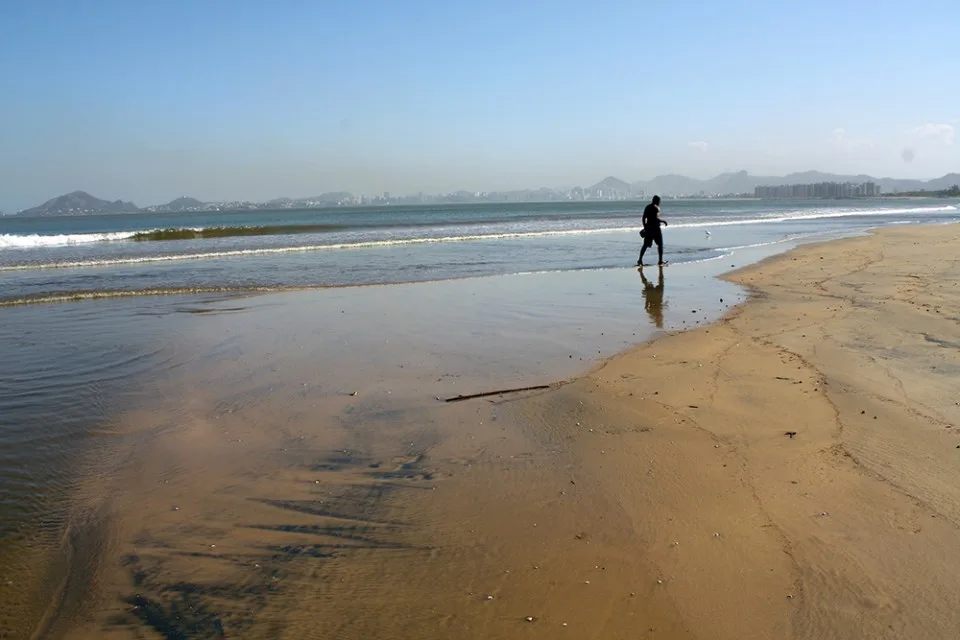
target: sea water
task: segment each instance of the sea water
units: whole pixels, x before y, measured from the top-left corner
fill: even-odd
[[[568,203],[316,209],[307,211],[257,211],[52,217],[0,217],[0,304],[122,295],[251,290],[384,284],[538,272],[611,269],[635,264],[639,252],[642,203],[616,202]],[[715,259],[753,245],[785,242],[855,231],[883,224],[949,221],[958,217],[958,203],[941,200],[900,200],[796,201],[665,201],[667,258],[674,263]]]

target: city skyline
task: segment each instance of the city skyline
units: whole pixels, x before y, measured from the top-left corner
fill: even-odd
[[[863,1],[765,4],[746,2],[645,6],[625,1],[578,2],[389,3],[384,0],[318,3],[284,0],[273,4],[171,1],[62,3],[55,12],[27,0],[0,2],[0,140],[0,210],[15,211],[78,188],[136,202],[166,202],[184,193],[207,200],[257,200],[343,189],[354,193],[489,191],[580,185],[592,176],[682,174],[702,178],[742,168],[754,174],[781,175],[814,167],[835,173],[931,179],[960,168],[960,86],[947,80],[956,72],[941,43],[952,41],[960,9],[953,3],[921,1],[910,10]]]
[[[755,197],[760,198],[805,199],[877,197],[881,195],[881,187],[872,181],[867,181],[862,183],[844,182],[827,182],[785,185],[774,185],[756,186],[754,190]]]
[[[887,194],[928,192],[931,196],[944,195],[949,190],[955,191],[960,183],[960,173],[951,173],[929,181],[923,181],[830,174],[810,171],[784,176],[752,176],[745,172],[721,174],[709,180],[698,180],[679,175],[663,176],[648,182],[641,181],[629,182],[610,176],[588,187],[546,188],[505,191],[459,191],[441,193],[393,194],[355,194],[344,191],[336,191],[308,197],[282,197],[264,201],[227,200],[221,201],[205,201],[184,195],[166,203],[138,206],[132,201],[102,199],[84,191],[76,191],[55,197],[28,209],[10,213],[44,215],[173,211],[225,211],[247,209],[272,210],[341,206],[416,205],[495,202],[499,203],[578,201],[642,200],[656,193],[668,198],[726,198],[733,197],[822,199],[827,198],[872,198]]]
[[[318,195],[344,193],[357,201],[349,204],[365,204],[370,202],[391,200],[391,193],[394,198],[415,202],[417,196],[429,199],[460,194],[473,194],[478,197],[482,195],[521,192],[574,192],[595,189],[606,180],[620,180],[609,175],[604,181],[585,187],[578,185],[542,186],[511,189],[473,189],[459,188],[448,191],[428,192],[422,191],[393,193],[389,191],[355,193],[345,189],[336,189],[321,192],[315,189],[313,196],[289,195],[282,194],[262,200],[238,198],[209,199],[199,198],[200,203],[264,203],[288,200],[303,201],[316,199]],[[638,180],[624,184],[637,185],[640,191],[662,192],[666,197],[709,196],[744,194],[755,191],[755,186],[743,187],[742,191],[719,191],[707,189],[682,190],[678,191],[667,188],[659,188],[656,184],[659,179],[677,179],[705,182],[718,179],[725,175],[744,174],[767,182],[790,177],[758,176],[741,171],[722,173],[705,179],[677,174],[663,174],[647,180]],[[887,177],[880,178],[859,174],[848,176],[833,176],[846,183],[855,178],[858,182],[873,181],[885,182],[889,185],[911,182],[934,182],[957,174],[948,174],[919,179]],[[160,203],[150,204],[139,208],[147,209],[164,205],[181,198],[194,199],[193,194],[181,194]],[[35,200],[26,207],[0,209],[0,213],[13,214],[39,205]],[[907,186],[890,186],[889,192],[925,188],[918,183]],[[790,182],[786,184],[774,184],[764,185],[769,187],[792,186],[802,186],[802,183]],[[74,189],[66,193],[89,193],[94,190]],[[801,175],[821,172],[807,171],[790,175]],[[115,198],[122,201],[138,201],[134,199]],[[877,192],[868,195],[881,195]]]

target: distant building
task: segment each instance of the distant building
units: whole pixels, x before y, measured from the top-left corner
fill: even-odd
[[[766,199],[806,199],[839,198],[878,197],[881,193],[880,186],[873,182],[867,182],[859,184],[850,183],[824,182],[820,183],[767,186],[756,186],[754,192],[755,197]]]

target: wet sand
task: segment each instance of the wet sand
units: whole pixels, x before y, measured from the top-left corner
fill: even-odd
[[[445,423],[403,443],[394,439],[432,417],[438,398],[551,381],[584,372],[597,358],[611,355],[662,330],[681,328],[691,321],[679,310],[702,301],[704,288],[716,286],[707,263],[676,268],[667,279],[666,294],[674,306],[653,304],[665,289],[654,275],[647,286],[634,269],[512,276],[381,287],[294,292],[245,297],[179,296],[4,309],[0,335],[0,598],[0,638],[27,638],[42,617],[51,637],[76,626],[73,612],[97,613],[89,599],[108,588],[100,568],[118,567],[111,611],[124,609],[140,581],[122,558],[146,534],[154,535],[181,495],[166,489],[197,493],[191,518],[215,510],[213,494],[222,486],[239,487],[294,467],[305,471],[311,483],[338,483],[351,458],[368,459],[376,493],[397,488],[383,483],[397,475],[390,461],[415,459],[448,437]],[[171,520],[164,545],[178,547],[193,535],[182,518]],[[177,627],[150,614],[152,622],[100,622],[110,630],[156,625],[175,635]],[[245,510],[259,490],[249,486],[236,490]],[[724,304],[704,304],[702,323],[722,312]],[[203,454],[193,458],[189,443],[205,433]],[[733,285],[725,286],[728,302],[742,295]],[[211,515],[214,530],[225,524]],[[228,615],[217,605],[214,616]]]
[[[548,390],[449,403],[432,399],[445,382],[417,378],[392,397],[351,377],[340,392],[315,395],[295,385],[302,370],[262,371],[226,339],[221,346],[222,379],[189,368],[156,387],[168,410],[131,410],[112,422],[119,441],[78,492],[71,569],[44,627],[50,638],[952,638],[960,631],[960,449],[956,379],[960,369],[960,266],[955,255],[960,226],[883,229],[871,236],[807,246],[727,277],[750,288],[752,299],[715,324],[665,336],[612,358],[589,373]]]

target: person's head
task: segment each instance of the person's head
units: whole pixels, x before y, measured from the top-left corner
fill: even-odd
[[[652,199],[652,204],[656,205],[660,205],[661,200],[659,195],[654,195]]]

